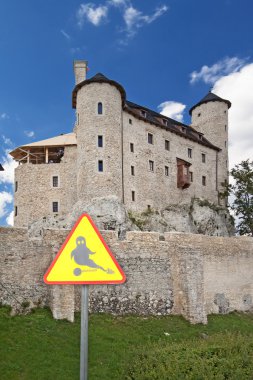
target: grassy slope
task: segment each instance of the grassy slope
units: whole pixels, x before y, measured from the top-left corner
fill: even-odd
[[[121,317],[116,317],[105,315],[91,315],[89,321],[89,380],[118,380],[129,379],[133,380],[178,379],[215,379],[219,380],[234,379],[253,380],[253,315],[231,314],[224,316],[210,316],[208,326],[197,325],[193,326],[180,317],[172,316],[153,318],[144,318],[131,316]],[[54,321],[49,310],[37,310],[32,314],[25,316],[10,317],[8,308],[0,308],[0,380],[38,380],[74,380],[79,378],[79,351],[80,319],[78,315],[74,324],[63,321]]]

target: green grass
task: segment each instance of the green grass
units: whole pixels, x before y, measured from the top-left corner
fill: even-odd
[[[89,380],[161,380],[165,379],[174,380],[188,379],[197,380],[253,380],[253,315],[241,314],[234,313],[224,316],[210,316],[208,326],[198,325],[192,326],[182,318],[174,316],[145,318],[132,316],[118,317],[102,314],[89,316]],[[48,310],[38,309],[30,315],[10,317],[8,308],[0,308],[0,380],[21,380],[25,379],[34,380],[79,380],[79,354],[80,316],[76,315],[76,321],[72,324],[66,321],[55,321]]]

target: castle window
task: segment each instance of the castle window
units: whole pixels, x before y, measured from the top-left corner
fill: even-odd
[[[132,191],[132,201],[135,201],[135,191]]]
[[[201,115],[201,113],[198,113],[198,117],[202,116]]]
[[[188,158],[192,158],[192,149],[190,148],[188,148]]]
[[[205,163],[206,161],[206,154],[203,153],[201,154],[202,158],[202,163]]]
[[[149,170],[152,172],[154,172],[154,161],[149,160]]]
[[[167,166],[165,166],[165,176],[169,176],[169,167]]]
[[[135,170],[134,166],[131,166],[131,175],[134,176],[135,175],[135,171],[134,168]]]
[[[130,143],[130,152],[134,153],[132,152],[134,152],[134,144],[132,143]]]
[[[148,134],[148,142],[149,144],[153,144],[153,134],[149,133]]]
[[[103,172],[103,160],[99,160],[98,163],[98,170],[99,172]]]
[[[227,129],[227,125],[225,125],[225,132]]]
[[[97,111],[99,115],[102,115],[103,113],[103,106],[101,102],[99,102],[98,105]]]
[[[193,172],[189,171],[190,177],[190,182],[193,182]]]
[[[168,122],[166,119],[163,119],[163,124],[167,126]]]
[[[165,141],[165,150],[169,151],[170,149],[170,141],[166,140]]]
[[[76,124],[79,125],[79,113],[76,113]]]
[[[52,179],[52,186],[54,187],[58,187],[59,185],[59,180],[58,176],[53,176]]]
[[[18,213],[18,209],[16,205],[15,208],[14,214],[16,217]]]
[[[129,124],[132,124],[132,119],[129,119]]]
[[[55,214],[56,213],[59,211],[59,205],[57,201],[53,201],[55,202],[52,202],[52,210]]]
[[[206,176],[202,176],[202,185],[205,186],[206,186]]]
[[[18,183],[19,182],[15,181],[15,192],[17,192],[18,188]]]
[[[98,147],[103,147],[103,136],[99,135],[98,138]]]
[[[144,117],[146,117],[147,113],[145,112],[147,111],[141,110],[141,115]]]
[[[227,142],[225,140],[225,148],[227,146]]]

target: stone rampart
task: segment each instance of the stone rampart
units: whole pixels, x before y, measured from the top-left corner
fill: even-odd
[[[109,312],[117,314],[123,314],[130,313],[152,315],[181,314],[193,323],[206,323],[208,313],[225,313],[235,310],[245,311],[252,310],[253,304],[253,239],[248,237],[213,237],[182,233],[165,233],[161,235],[155,232],[128,232],[125,240],[119,240],[115,231],[102,231],[102,235],[122,267],[126,274],[127,280],[125,284],[117,285],[90,286],[90,312]],[[41,237],[30,237],[26,229],[16,228],[0,228],[0,301],[4,304],[10,305],[15,309],[25,308],[29,302],[31,307],[42,306],[49,306],[55,318],[66,318],[73,321],[74,317],[74,311],[80,310],[80,286],[63,285],[59,286],[50,286],[43,283],[43,276],[50,263],[64,241],[69,231],[56,229],[44,230]]]

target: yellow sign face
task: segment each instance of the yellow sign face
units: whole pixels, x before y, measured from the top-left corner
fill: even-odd
[[[115,284],[125,282],[126,278],[124,273],[108,247],[104,241],[100,233],[88,214],[83,214],[79,219],[73,228],[60,250],[53,261],[44,277],[45,283],[50,284]]]

